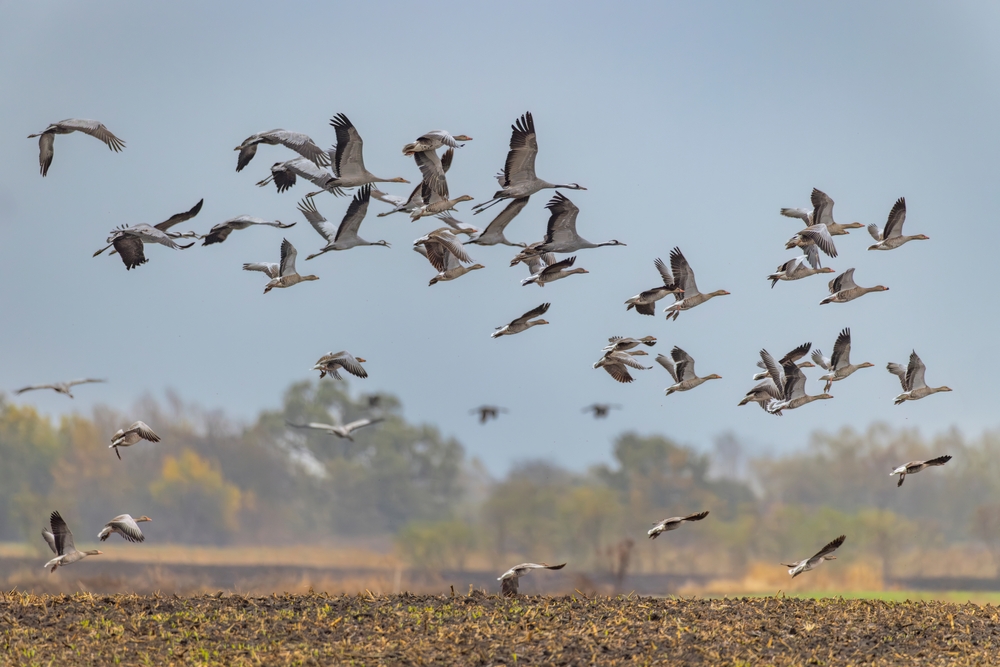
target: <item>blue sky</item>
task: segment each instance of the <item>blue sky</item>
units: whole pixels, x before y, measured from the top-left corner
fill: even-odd
[[[438,3],[429,8],[411,3],[241,3],[235,8],[177,1],[167,4],[103,3],[100,10],[62,3],[8,3],[0,27],[1,133],[0,138],[0,277],[0,389],[83,376],[109,377],[110,383],[81,388],[74,401],[41,392],[21,397],[51,415],[104,403],[127,412],[140,396],[172,388],[185,398],[244,420],[280,403],[281,393],[325,352],[346,349],[368,359],[369,380],[352,382],[353,390],[399,394],[409,419],[437,424],[498,473],[520,458],[542,456],[577,469],[608,459],[611,439],[621,431],[661,432],[699,448],[729,429],[758,451],[798,448],[813,429],[863,428],[876,419],[933,433],[955,425],[969,434],[996,427],[995,252],[998,235],[991,199],[997,180],[1000,48],[995,39],[1000,9],[992,3],[646,3],[620,10],[606,3]],[[508,267],[511,248],[471,246],[470,255],[488,269],[428,288],[434,271],[408,246],[435,223],[374,215],[384,206],[373,202],[361,236],[391,241],[392,249],[360,248],[302,262],[323,244],[295,208],[307,185],[282,194],[253,186],[272,163],[293,157],[284,148],[263,146],[247,170],[236,174],[234,147],[251,134],[277,127],[308,133],[325,148],[335,140],[328,118],[345,112],[364,136],[366,165],[378,175],[420,178],[399,148],[430,128],[473,135],[449,174],[451,193],[475,196],[455,216],[481,227],[491,218],[469,212],[497,188],[492,175],[504,164],[511,122],[527,109],[533,111],[539,138],[538,174],[547,180],[578,182],[589,190],[565,193],[580,207],[579,230],[589,240],[619,239],[628,245],[579,252],[576,264],[591,271],[542,288],[519,286],[526,269]],[[908,200],[906,231],[932,237],[888,253],[870,253],[864,229],[837,239],[840,257],[824,261],[839,272],[856,266],[858,283],[891,287],[853,303],[818,307],[827,290],[823,276],[771,287],[764,277],[793,254],[782,246],[800,225],[777,214],[782,206],[807,206],[813,186],[835,198],[837,220],[883,224],[896,197]],[[833,388],[836,397],[775,418],[736,404],[749,387],[761,346],[778,355],[807,340],[829,353],[839,329],[853,331],[852,361],[877,364]],[[91,257],[115,225],[159,221],[205,198],[202,214],[180,228],[201,231],[240,213],[300,223],[289,231],[266,228],[235,232],[225,244],[179,252],[147,245],[148,264],[127,273],[117,258]],[[653,355],[679,345],[696,358],[698,373],[724,376],[691,392],[663,397],[669,376],[658,366],[624,387],[591,366],[608,336],[658,336]],[[731,292],[670,322],[625,311],[623,300],[657,283],[652,261],[677,245],[688,256],[703,291]],[[57,137],[49,177],[38,175],[37,142],[24,137],[69,117],[99,119],[128,144],[120,155],[82,134]],[[283,234],[298,247],[301,265],[322,280],[263,295],[264,276],[241,271],[244,261],[276,261]],[[884,364],[905,361],[912,348],[927,362],[927,381],[956,391],[894,408],[899,386]],[[547,191],[536,195],[506,232],[512,240],[535,241],[545,232]],[[546,300],[550,325],[492,341],[491,330]],[[482,428],[467,411],[482,402],[507,406],[511,413]],[[349,201],[324,194],[315,200],[324,216],[338,223]],[[625,405],[600,423],[579,413],[594,400]],[[808,391],[822,390],[812,370]],[[406,195],[409,185],[385,188]]]

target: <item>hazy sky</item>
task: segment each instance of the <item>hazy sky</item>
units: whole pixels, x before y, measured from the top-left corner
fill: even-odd
[[[367,359],[368,380],[351,382],[352,390],[399,394],[409,420],[436,423],[497,473],[524,457],[545,457],[578,469],[609,458],[611,438],[622,431],[662,432],[695,447],[709,447],[714,436],[729,429],[759,450],[798,448],[810,431],[883,421],[932,433],[956,425],[971,434],[997,426],[996,263],[997,119],[1000,115],[1000,6],[987,2],[906,2],[810,3],[576,3],[244,3],[224,9],[212,3],[5,3],[0,28],[0,233],[0,389],[85,376],[108,377],[110,383],[80,388],[74,401],[50,392],[20,397],[52,415],[105,403],[127,411],[141,394],[173,388],[186,399],[249,421],[262,408],[278,406],[288,383],[312,376],[308,370],[322,353],[346,349]],[[285,148],[264,146],[241,174],[233,150],[247,135],[277,127],[308,133],[324,148],[335,140],[329,117],[343,111],[363,135],[367,168],[380,175],[420,179],[400,147],[436,127],[475,137],[457,154],[449,179],[451,193],[474,196],[455,215],[482,228],[501,207],[473,218],[469,208],[494,193],[514,120],[527,109],[534,113],[539,145],[537,173],[546,180],[578,182],[589,190],[564,192],[580,207],[579,232],[591,241],[618,239],[629,245],[581,251],[576,264],[591,271],[542,288],[519,285],[527,270],[507,267],[513,248],[469,246],[472,257],[488,269],[428,288],[434,270],[409,245],[436,221],[374,216],[386,206],[374,200],[360,235],[392,242],[392,248],[360,248],[302,261],[323,242],[295,209],[309,183],[282,194],[253,186],[273,163],[295,156]],[[813,186],[835,198],[837,220],[882,224],[897,197],[908,200],[907,233],[932,237],[888,253],[866,252],[872,240],[863,229],[836,239],[840,257],[824,261],[839,272],[855,266],[857,283],[892,288],[848,304],[820,306],[829,275],[771,287],[765,276],[794,254],[782,246],[801,224],[777,215],[782,206],[807,206]],[[828,354],[839,329],[853,330],[852,361],[877,364],[834,386],[835,397],[774,418],[753,405],[738,408],[762,346],[779,355],[807,340]],[[90,257],[116,225],[159,222],[204,197],[202,214],[178,228],[202,231],[239,213],[298,223],[293,229],[256,228],[234,233],[224,244],[181,251],[147,245],[148,264],[127,272],[118,257]],[[623,386],[592,366],[609,335],[658,336],[653,355],[679,345],[696,358],[698,373],[724,376],[691,392],[663,397],[670,377],[658,366]],[[623,300],[658,283],[652,261],[678,245],[688,257],[703,291],[731,291],[671,322],[626,311]],[[37,142],[25,136],[72,117],[99,119],[128,144],[120,155],[82,133],[57,137],[48,178],[38,175]],[[262,295],[266,276],[240,270],[243,262],[277,260],[283,234],[299,249],[299,269],[322,280]],[[949,384],[955,392],[893,407],[900,383],[883,368],[888,361],[905,362],[912,348],[925,360],[929,385]],[[506,233],[512,240],[536,241],[544,234],[548,191],[535,195]],[[550,325],[493,341],[491,331],[546,300]],[[485,402],[506,406],[510,413],[482,428],[467,410]],[[337,225],[349,199],[317,196],[318,210]],[[604,422],[580,414],[594,400],[623,404]],[[810,394],[822,391],[817,371],[807,371]],[[385,187],[404,196],[411,185]]]

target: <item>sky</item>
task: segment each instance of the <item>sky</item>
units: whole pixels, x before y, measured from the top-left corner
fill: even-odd
[[[733,432],[753,455],[802,448],[811,432],[882,422],[931,434],[956,426],[969,435],[997,427],[995,248],[1000,236],[990,201],[996,191],[1000,106],[1000,6],[990,2],[690,3],[450,3],[207,3],[7,3],[0,27],[0,235],[0,390],[79,377],[107,377],[108,384],[79,387],[74,400],[46,391],[16,397],[54,416],[107,404],[129,414],[141,396],[174,390],[185,399],[249,423],[261,409],[274,409],[290,383],[315,376],[308,370],[325,352],[345,350],[367,359],[368,379],[348,381],[354,393],[390,392],[400,397],[408,420],[437,424],[497,475],[526,458],[544,458],[577,470],[610,460],[611,442],[620,432],[659,433],[706,451],[720,433]],[[250,166],[237,174],[234,147],[251,134],[279,127],[308,134],[325,148],[335,141],[329,118],[344,112],[363,136],[366,167],[378,175],[419,180],[418,169],[399,149],[431,128],[471,135],[448,175],[451,193],[473,195],[454,215],[481,228],[503,207],[473,217],[470,207],[492,196],[516,117],[531,110],[538,135],[537,173],[543,179],[588,187],[563,193],[579,206],[578,231],[592,241],[616,239],[628,245],[580,251],[576,264],[590,271],[541,288],[519,285],[526,267],[507,267],[516,248],[469,246],[471,257],[488,268],[429,288],[435,270],[409,247],[436,222],[374,215],[387,207],[373,200],[360,235],[392,244],[329,254],[304,262],[323,242],[295,209],[309,183],[281,194],[254,185],[272,164],[295,156],[283,147],[262,146]],[[865,251],[872,241],[863,228],[836,239],[839,257],[823,261],[839,272],[855,266],[857,283],[891,288],[850,303],[819,306],[829,275],[771,286],[766,276],[797,253],[783,249],[801,223],[779,216],[780,207],[807,207],[814,186],[833,197],[837,221],[883,224],[896,198],[907,197],[906,233],[931,236],[887,253]],[[750,387],[761,347],[779,355],[808,340],[828,354],[841,328],[853,330],[852,361],[876,364],[833,386],[834,397],[776,417],[737,403]],[[159,222],[205,198],[200,215],[177,229],[201,231],[240,213],[298,223],[291,229],[256,228],[235,232],[224,244],[181,251],[146,245],[147,264],[128,272],[117,257],[91,257],[116,225]],[[647,361],[677,345],[695,357],[697,373],[723,376],[690,392],[663,396],[670,377],[659,365],[623,386],[592,366],[610,335],[658,337]],[[625,310],[624,300],[658,283],[653,261],[680,246],[704,291],[731,291],[669,322]],[[82,133],[58,136],[48,177],[39,176],[37,140],[24,138],[64,118],[97,118],[128,144],[120,155]],[[277,261],[282,236],[299,249],[299,270],[321,280],[262,295],[266,276],[240,270],[244,262]],[[905,361],[915,348],[927,366],[927,381],[955,391],[893,407],[900,385],[884,364]],[[512,241],[541,240],[553,191],[542,191],[506,229]],[[491,331],[545,301],[549,326],[494,340]],[[350,200],[325,194],[315,198],[320,212],[337,225]],[[510,410],[484,427],[468,411],[487,402]],[[595,400],[624,406],[599,422],[580,411]],[[808,370],[808,393],[820,393],[819,371]],[[385,190],[405,197],[412,186],[387,184]]]

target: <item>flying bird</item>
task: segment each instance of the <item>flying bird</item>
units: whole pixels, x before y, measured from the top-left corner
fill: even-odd
[[[482,405],[469,411],[470,414],[478,414],[480,423],[483,424],[487,423],[491,419],[497,419],[500,413],[505,413],[509,412],[506,408],[493,405]]]
[[[143,440],[145,440],[156,443],[160,442],[160,437],[152,431],[148,425],[141,421],[136,421],[126,429],[119,429],[112,437],[112,444],[108,447],[114,449],[117,456],[121,460],[120,452],[118,448],[131,446]]]
[[[298,177],[304,178],[325,191],[337,196],[344,196],[346,191],[333,183],[335,176],[329,171],[302,157],[298,157],[284,162],[274,163],[270,169],[270,175],[255,184],[259,187],[265,187],[273,181],[279,193],[285,192],[296,184]],[[319,193],[310,193],[309,197]]]
[[[860,287],[854,282],[853,278],[855,269],[852,267],[829,282],[828,286],[831,296],[827,297],[820,302],[820,306],[830,303],[845,303],[861,297],[870,292],[886,291],[890,288],[881,285],[877,285],[872,287]]]
[[[844,328],[837,337],[834,345],[832,358],[825,357],[819,349],[814,350],[811,356],[818,366],[830,372],[818,379],[827,381],[823,391],[829,391],[833,382],[845,379],[857,370],[874,366],[874,364],[867,362],[855,365],[850,363],[851,339],[851,333],[849,328]]]
[[[819,253],[815,245],[808,245],[805,249],[805,254],[789,260],[778,266],[775,273],[771,274],[766,278],[772,282],[772,288],[780,281],[787,281],[798,280],[813,275],[823,273],[833,273],[834,269],[820,266]]]
[[[384,418],[377,417],[375,418],[364,418],[343,425],[339,424],[311,423],[303,424],[299,424],[285,420],[290,427],[306,429],[317,430],[349,440],[353,442],[352,433],[361,428],[384,421]]]
[[[130,542],[143,542],[145,538],[137,523],[151,521],[150,517],[144,515],[134,519],[130,514],[123,514],[115,517],[105,525],[98,535],[100,541],[106,541],[110,535],[116,533],[122,536],[126,540]]]
[[[173,239],[182,238],[199,237],[193,232],[175,233],[167,230],[196,216],[201,210],[204,201],[203,199],[187,211],[176,214],[156,225],[140,224],[132,226],[122,226],[112,231],[106,241],[108,245],[93,253],[94,258],[113,246],[115,247],[111,254],[119,253],[128,271],[149,261],[144,254],[144,243],[157,243],[173,249],[188,249],[195,244],[179,245]]]
[[[670,254],[670,258],[673,280],[668,282],[681,288],[681,292],[674,294],[675,302],[664,310],[668,320],[672,318],[676,320],[681,311],[688,310],[702,304],[715,297],[730,294],[727,290],[719,290],[709,293],[701,293],[696,285],[694,273],[679,247],[674,247]]]
[[[261,271],[271,278],[265,287],[264,295],[274,288],[286,288],[297,284],[301,282],[318,280],[319,276],[311,275],[302,276],[296,271],[295,264],[297,253],[296,249],[287,239],[283,239],[281,246],[281,259],[280,264],[270,263],[243,263],[243,270],[250,271]]]
[[[637,313],[648,315],[655,315],[655,303],[669,294],[675,294],[684,292],[681,288],[673,283],[673,277],[665,263],[658,257],[654,261],[654,265],[661,277],[663,284],[642,292],[625,301],[628,310],[635,308]]]
[[[50,568],[50,572],[54,572],[58,567],[74,563],[88,556],[104,554],[100,550],[78,551],[75,546],[72,534],[65,522],[58,511],[53,511],[50,516],[50,529],[42,529],[42,536],[56,557],[48,561],[44,567]]]
[[[328,353],[320,358],[311,370],[319,370],[321,379],[328,374],[337,380],[341,380],[338,370],[342,369],[355,376],[361,378],[368,378],[367,372],[360,364],[365,363],[366,359],[360,357],[356,357],[346,351],[340,351],[336,353]]]
[[[713,374],[699,378],[695,373],[694,360],[690,355],[676,345],[671,351],[671,357],[661,354],[656,356],[656,361],[668,371],[674,381],[673,385],[665,389],[665,395],[669,396],[673,393],[680,391],[687,391],[696,387],[711,379],[721,379],[721,375]]]
[[[329,223],[319,212],[312,198],[303,199],[298,205],[298,209],[306,218],[312,226],[326,241],[326,245],[316,253],[306,256],[306,262],[327,252],[345,250],[360,246],[378,246],[389,247],[389,243],[384,240],[373,242],[366,241],[358,235],[359,228],[367,213],[370,200],[370,186],[366,185],[357,190],[338,228]]]
[[[608,416],[611,409],[620,409],[623,407],[617,404],[595,403],[583,408],[582,412],[586,413],[588,412],[592,412],[595,419],[600,419],[605,418]]]
[[[790,564],[781,563],[781,565],[790,568],[789,573],[793,578],[804,572],[814,569],[826,560],[833,560],[837,557],[830,555],[840,547],[845,540],[845,536],[841,535],[829,543],[813,556],[809,558]]]
[[[413,142],[406,144],[403,148],[403,155],[408,156],[420,153],[421,152],[434,151],[439,148],[445,146],[452,148],[460,148],[459,141],[471,141],[473,138],[462,134],[452,136],[450,133],[444,130],[433,130],[422,135]]]
[[[330,165],[329,155],[308,136],[301,133],[291,132],[281,129],[276,129],[252,135],[246,139],[233,150],[240,151],[236,171],[240,172],[254,158],[259,144],[276,145],[282,145],[298,153],[319,167],[325,167]]]
[[[664,532],[678,529],[685,521],[699,521],[707,517],[710,511],[703,512],[694,514],[683,517],[672,517],[656,523],[654,523],[654,527],[647,532],[649,539],[654,539]]]
[[[467,244],[488,245],[501,244],[518,247],[526,248],[526,243],[517,243],[511,242],[505,237],[504,232],[509,223],[516,217],[527,204],[529,197],[526,196],[514,199],[492,220],[482,232],[474,233]]]
[[[522,280],[520,285],[525,286],[533,283],[544,287],[548,283],[556,281],[575,274],[589,273],[585,268],[571,268],[575,262],[577,256],[572,256],[565,259],[546,265],[528,278]]]
[[[784,216],[802,219],[808,227],[818,224],[825,224],[831,236],[848,234],[848,229],[863,228],[863,224],[859,222],[854,222],[847,224],[835,223],[832,213],[834,202],[830,197],[823,192],[814,188],[811,194],[812,209],[792,208],[782,208],[780,212]]]
[[[613,336],[608,339],[610,344],[601,349],[606,352],[611,351],[613,352],[631,350],[641,344],[651,347],[656,345],[657,339],[653,336],[645,336],[639,339],[628,337]]]
[[[949,387],[945,386],[935,388],[927,386],[924,378],[926,367],[915,351],[912,350],[907,367],[892,363],[887,364],[887,370],[899,378],[904,392],[895,397],[893,405],[898,405],[908,400],[918,400],[936,393],[953,391]]]
[[[382,178],[373,174],[366,169],[363,158],[363,141],[355,126],[343,113],[338,113],[330,121],[336,132],[337,144],[329,152],[333,179],[321,187],[328,192],[331,188],[346,188],[357,187],[376,182],[387,182],[410,183],[402,177]],[[319,193],[311,193],[312,196]]]
[[[646,367],[635,361],[634,356],[647,356],[646,352],[642,350],[619,351],[609,350],[598,361],[593,364],[593,369],[603,368],[612,378],[621,383],[631,383],[635,379],[628,373],[628,368],[633,368],[639,370],[649,370],[653,367]]]
[[[902,235],[902,229],[906,215],[906,207],[905,198],[901,197],[894,203],[885,226],[881,231],[875,224],[868,225],[868,231],[877,243],[868,247],[868,250],[889,250],[897,248],[912,240],[930,240],[928,236],[922,234],[906,236]]]
[[[533,570],[539,569],[558,570],[563,568],[566,564],[553,565],[530,563],[522,563],[511,568],[500,576],[498,579],[501,583],[501,594],[504,596],[515,596],[518,592],[518,579]]]
[[[293,227],[297,223],[283,223],[277,220],[273,221],[268,221],[257,217],[246,215],[240,215],[213,226],[208,234],[204,236],[203,246],[220,243],[224,242],[233,231],[246,229],[252,226],[259,225],[270,226],[283,229]]]
[[[889,476],[900,475],[897,484],[897,488],[903,485],[904,480],[907,474],[914,474],[932,466],[943,466],[953,457],[949,455],[945,455],[924,461],[912,461],[902,465],[891,472]]]
[[[28,391],[46,389],[51,389],[59,393],[64,394],[71,398],[74,398],[71,392],[71,388],[77,385],[89,383],[102,383],[108,380],[102,379],[84,378],[86,379],[79,379],[66,382],[60,382],[49,384],[26,386],[15,391],[16,394],[21,394]]]
[[[54,153],[53,149],[55,134],[67,134],[77,131],[81,131],[102,141],[113,151],[120,152],[125,146],[125,142],[114,135],[100,121],[84,119],[67,119],[50,125],[40,133],[28,135],[28,138],[39,137],[39,162],[41,175],[45,177],[51,165]]]
[[[525,313],[504,326],[498,327],[491,335],[492,338],[497,338],[501,336],[518,334],[525,331],[531,327],[538,325],[549,324],[548,320],[540,319],[533,319],[531,318],[539,317],[547,312],[551,304],[549,303],[544,303]]]

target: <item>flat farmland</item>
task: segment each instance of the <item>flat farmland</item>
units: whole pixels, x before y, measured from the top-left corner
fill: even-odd
[[[710,665],[866,665],[871,664],[994,665],[1000,652],[997,608],[989,605],[868,600],[772,598],[693,599],[632,597],[530,596],[507,599],[478,593],[449,596],[390,595],[327,596],[322,594],[251,596],[229,595],[191,597],[119,595],[38,596],[13,592],[0,597],[0,663],[18,665],[76,664],[241,665],[427,665],[434,664],[501,665],[530,664],[563,665],[703,664]]]

